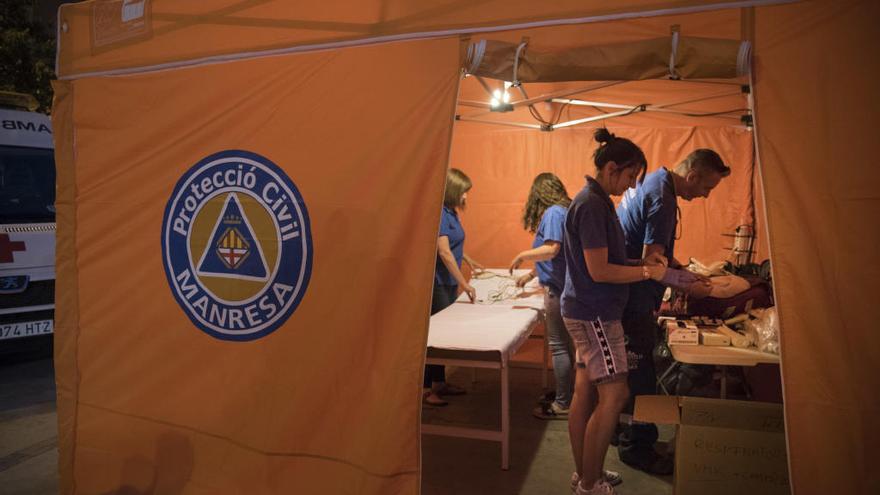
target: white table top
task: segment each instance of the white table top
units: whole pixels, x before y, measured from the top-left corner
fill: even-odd
[[[491,303],[487,300],[490,291],[496,291],[511,283],[512,279],[501,277],[484,278],[471,281],[478,294],[478,303],[471,304],[466,294],[462,294],[456,303],[432,316],[429,323],[428,346],[430,355],[430,349],[441,349],[459,351],[474,351],[479,352],[498,351],[502,361],[506,361],[527,339],[534,325],[540,317],[540,310],[543,306],[543,292],[536,284],[519,297]],[[507,270],[495,269],[491,272],[507,274]]]
[[[728,346],[718,346],[669,344],[673,358],[677,361],[689,364],[728,365],[739,366],[755,366],[762,363],[775,364],[780,362],[779,355],[758,351],[757,349],[739,348]]]
[[[480,305],[507,306],[516,306],[531,307],[537,309],[543,309],[544,290],[539,284],[536,277],[522,289],[515,287],[515,278],[528,272],[528,270],[515,270],[512,276],[507,269],[487,268],[482,276],[487,278],[472,278],[469,282],[477,292],[476,304]],[[463,293],[458,296],[457,302],[470,302],[467,294]],[[498,295],[507,296],[498,301]]]

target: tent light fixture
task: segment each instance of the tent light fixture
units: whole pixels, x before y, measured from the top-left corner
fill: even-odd
[[[492,93],[492,96],[490,100],[490,111],[495,112],[508,112],[514,110],[513,106],[510,102],[511,98],[510,94],[508,90],[512,85],[512,83],[505,81],[503,90],[499,89],[495,89]]]

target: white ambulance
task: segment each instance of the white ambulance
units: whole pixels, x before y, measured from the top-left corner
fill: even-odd
[[[55,274],[55,170],[52,133],[49,116],[26,110],[35,107],[35,101],[25,95],[0,93],[0,352],[8,350],[13,340],[44,336],[40,339],[50,343],[53,330]],[[23,99],[29,104],[20,104]]]

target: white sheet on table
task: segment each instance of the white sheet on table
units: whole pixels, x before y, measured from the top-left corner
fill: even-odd
[[[479,278],[472,278],[469,282],[478,294],[476,304],[481,305],[504,306],[524,306],[543,309],[543,289],[535,278],[521,291],[515,290],[515,277],[527,273],[529,270],[515,270],[511,279],[507,269],[489,269],[485,271],[497,274],[501,277]],[[490,301],[490,293],[502,291],[505,287],[509,287],[508,292],[520,292],[516,297],[499,301]],[[457,302],[470,302],[467,294],[463,293],[458,296]]]
[[[503,360],[507,360],[510,354],[516,351],[528,337],[532,326],[538,318],[538,311],[530,308],[518,308],[502,305],[484,305],[464,303],[456,303],[430,317],[428,341],[428,348],[470,351],[499,351]]]

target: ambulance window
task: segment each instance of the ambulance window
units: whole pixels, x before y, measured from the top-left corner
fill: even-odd
[[[0,146],[0,223],[55,222],[55,172],[53,151],[48,149],[40,149]]]

